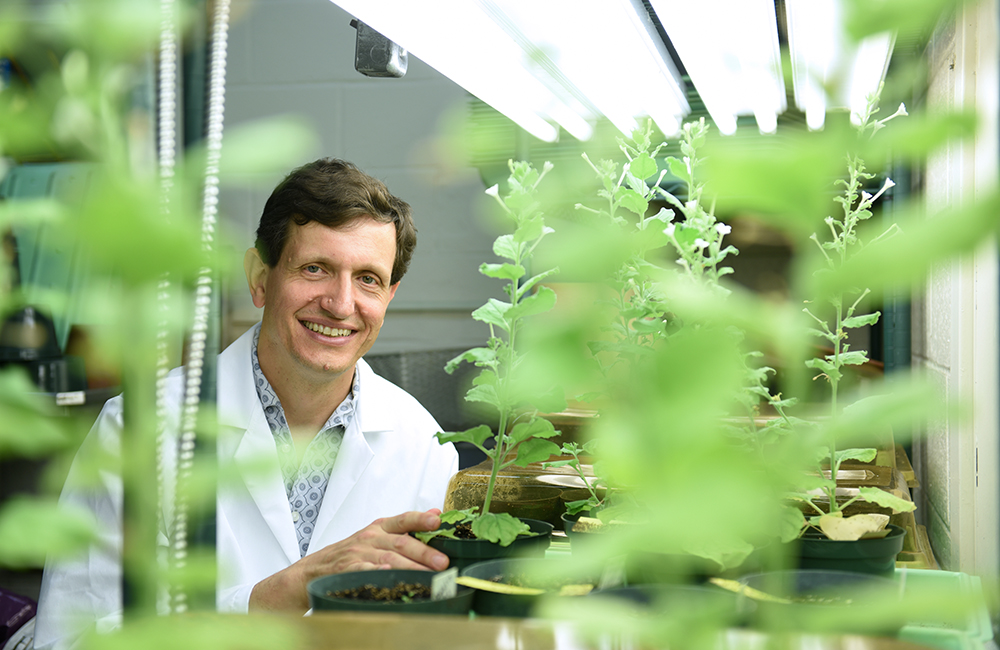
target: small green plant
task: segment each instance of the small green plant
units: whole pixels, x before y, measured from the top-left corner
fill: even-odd
[[[843,510],[857,501],[864,501],[897,511],[912,511],[916,505],[878,488],[861,487],[857,496],[842,504],[837,502],[836,495],[838,471],[845,460],[873,461],[878,450],[871,448],[837,449],[836,427],[830,426],[826,444],[818,453],[819,476],[818,488],[830,503],[827,512],[818,506],[810,494],[800,493],[795,496],[818,514],[802,522],[833,539],[852,540],[867,536],[878,536],[888,522],[888,515],[862,514],[844,518]],[[881,312],[857,313],[871,290],[867,288],[860,288],[852,292],[838,291],[826,297],[827,318],[820,317],[815,308],[805,307],[804,312],[816,323],[809,331],[833,349],[831,353],[807,360],[807,367],[817,370],[830,386],[830,417],[833,422],[840,416],[842,408],[838,401],[839,391],[846,366],[864,364],[869,360],[866,350],[851,350],[847,330],[876,324]],[[898,230],[894,224],[866,245],[860,240],[858,226],[872,217],[872,205],[895,183],[888,178],[874,195],[862,189],[876,175],[867,171],[865,161],[853,153],[847,160],[847,178],[837,180],[842,192],[835,200],[841,207],[840,217],[829,216],[824,220],[830,231],[830,238],[823,242],[815,232],[810,238],[819,248],[826,264],[820,273],[839,268],[859,249],[892,235]],[[881,120],[872,119],[878,111],[878,95],[872,96],[858,126],[859,136],[869,138],[883,128],[887,122],[906,113],[903,105],[892,115]]]
[[[572,442],[564,443],[559,451],[562,456],[570,456],[571,458],[543,463],[543,469],[549,469],[563,467],[569,467],[574,470],[590,495],[585,499],[570,501],[566,503],[566,512],[570,515],[591,511],[601,508],[606,500],[600,496],[598,491],[607,487],[603,479],[598,476],[588,477],[583,469],[580,455],[593,456],[597,442],[592,440],[582,445]]]
[[[445,368],[450,374],[463,362],[472,363],[481,369],[465,397],[467,401],[487,404],[495,410],[498,418],[496,433],[486,424],[461,432],[435,434],[441,443],[469,442],[485,454],[493,464],[482,507],[447,512],[442,515],[442,522],[457,525],[468,522],[475,537],[508,546],[520,535],[530,532],[528,525],[507,513],[491,513],[490,508],[499,471],[512,465],[524,467],[531,463],[546,460],[559,451],[559,447],[547,439],[558,435],[551,422],[537,415],[538,407],[550,412],[565,409],[562,393],[557,390],[536,391],[525,369],[525,353],[518,349],[518,337],[528,317],[551,310],[556,300],[555,291],[539,283],[558,271],[551,269],[529,276],[528,266],[535,250],[544,237],[553,231],[545,225],[540,203],[536,197],[539,183],[552,166],[547,162],[540,173],[530,163],[509,161],[508,193],[501,198],[498,185],[488,189],[487,194],[495,197],[504,212],[515,224],[514,232],[497,237],[493,246],[494,253],[506,261],[502,263],[483,263],[479,270],[485,276],[505,281],[508,301],[492,298],[472,314],[473,318],[489,325],[490,333],[486,347],[473,348],[449,361]],[[417,535],[425,541],[437,536],[455,537],[452,528]],[[494,447],[488,448],[486,442],[495,437]]]

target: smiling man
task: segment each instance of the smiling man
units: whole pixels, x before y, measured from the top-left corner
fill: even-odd
[[[447,486],[458,465],[454,447],[437,443],[438,423],[411,395],[375,374],[361,358],[375,343],[387,309],[406,271],[417,240],[409,205],[392,195],[382,183],[342,160],[321,159],[293,171],[277,186],[263,209],[255,246],[246,252],[244,266],[253,303],[263,310],[262,320],[220,354],[218,362],[218,458],[222,473],[217,502],[218,609],[224,611],[286,610],[304,612],[309,608],[306,586],[311,579],[330,573],[379,568],[445,569],[448,557],[409,536],[410,532],[437,528]],[[97,486],[86,483],[86,465],[77,458],[60,499],[91,511],[102,538],[81,558],[45,567],[34,647],[64,647],[89,625],[110,630],[121,621],[121,478],[106,471]],[[109,400],[82,446],[80,456],[118,452],[122,427],[122,398]],[[167,380],[168,400],[175,423],[182,399],[183,369],[176,369]],[[176,445],[167,445],[164,457],[176,457]]]

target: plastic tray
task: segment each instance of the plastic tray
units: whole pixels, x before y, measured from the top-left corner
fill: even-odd
[[[963,573],[937,570],[897,569],[894,578],[903,583],[905,595],[925,595],[942,604],[941,609],[934,615],[911,621],[901,630],[899,638],[936,647],[943,647],[937,642],[944,643],[947,648],[953,647],[952,635],[962,635],[975,644],[983,644],[992,640],[994,636],[979,577]],[[946,605],[953,602],[971,603],[972,607],[961,612],[949,611]],[[926,636],[926,641],[921,641],[922,636]]]

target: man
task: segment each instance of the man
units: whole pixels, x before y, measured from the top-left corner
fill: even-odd
[[[432,435],[440,429],[432,416],[404,391],[374,374],[361,358],[372,346],[414,250],[416,237],[409,206],[389,193],[383,184],[344,161],[322,159],[293,171],[272,193],[261,215],[256,244],[245,254],[244,265],[253,303],[263,309],[262,321],[220,354],[218,367],[219,469],[235,468],[239,479],[221,482],[217,501],[218,607],[221,611],[308,610],[307,582],[328,573],[377,568],[445,569],[448,557],[414,539],[408,532],[436,529],[449,479],[457,470],[457,455],[452,445],[440,446]],[[46,647],[65,639],[67,614],[108,629],[120,620],[121,484],[117,476],[103,476],[101,489],[79,489],[72,470],[61,500],[82,505],[96,514],[103,537],[84,559],[45,568],[35,647]],[[83,455],[97,448],[116,451],[122,424],[120,396],[108,402],[80,451]],[[168,401],[179,411],[183,374],[178,370],[170,374]]]

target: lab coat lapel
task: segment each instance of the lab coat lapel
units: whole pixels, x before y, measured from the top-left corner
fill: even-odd
[[[233,460],[245,485],[257,509],[290,562],[299,561],[300,553],[274,440],[253,384],[253,374],[250,359],[253,331],[251,330],[219,356],[219,387],[220,455],[226,455],[222,448],[224,438],[229,438],[227,446],[234,445]]]
[[[358,360],[357,369],[360,374],[360,396],[356,405],[355,415],[346,431],[317,517],[316,526],[310,545],[310,552],[337,540],[325,538],[325,533],[352,490],[356,487],[368,465],[375,456],[364,434],[384,430],[383,422],[375,406],[381,401],[375,391],[376,387],[373,381],[365,381],[366,377],[373,376],[373,372],[363,360]]]

